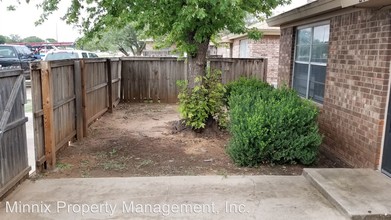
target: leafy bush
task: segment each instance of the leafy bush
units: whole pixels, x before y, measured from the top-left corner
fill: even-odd
[[[303,164],[310,164],[314,162],[316,158],[319,146],[322,138],[319,134],[316,120],[318,113],[317,109],[312,102],[300,98],[295,91],[286,88],[274,89],[265,83],[253,79],[249,80],[241,79],[229,85],[227,91],[229,92],[228,101],[230,112],[230,124],[229,129],[232,135],[230,143],[227,150],[229,154],[238,165],[245,166],[254,166],[263,162],[284,163],[294,163],[299,162]]]
[[[228,97],[232,94],[242,94],[242,93],[250,90],[260,92],[268,92],[274,89],[273,88],[272,86],[266,83],[254,78],[250,78],[241,77],[239,80],[233,81],[227,84],[226,87],[226,97]]]
[[[180,105],[179,109],[181,116],[185,121],[186,125],[196,130],[205,129],[206,121],[213,119],[217,121],[221,127],[226,127],[227,119],[226,120],[227,114],[225,111],[223,99],[226,90],[225,89],[221,82],[221,71],[212,71],[208,70],[206,76],[202,77],[196,77],[196,81],[197,85],[193,88],[188,88],[188,81],[178,81],[177,84],[180,88],[180,92],[178,97]]]
[[[268,92],[272,91],[275,88],[270,85],[257,79],[253,78],[247,78],[241,77],[240,79],[231,82],[226,85],[226,92],[224,98],[225,103],[229,109],[228,100],[232,93],[233,94],[243,94],[249,91],[250,90],[259,93],[262,97],[264,96],[268,96]],[[263,95],[260,94],[262,93]]]

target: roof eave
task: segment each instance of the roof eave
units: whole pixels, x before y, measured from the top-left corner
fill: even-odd
[[[259,29],[260,32],[262,32],[263,36],[271,36],[269,35],[277,36],[275,35],[279,36],[281,33],[280,29],[269,29],[265,30]],[[228,40],[232,40],[230,41],[237,39],[247,37],[247,36],[246,32],[245,34],[230,36],[232,37],[228,37]]]
[[[317,1],[292,10],[281,14],[270,18],[266,20],[267,24],[271,27],[278,27],[288,23],[294,22],[300,20],[329,12],[330,11],[336,10],[342,8],[341,4],[341,0],[327,0],[323,1]]]
[[[391,6],[390,0],[320,0],[313,2],[292,10],[270,18],[265,22],[271,27],[277,27],[297,21],[312,17],[319,15],[325,14],[329,12],[341,9],[350,8],[380,8],[387,7]]]

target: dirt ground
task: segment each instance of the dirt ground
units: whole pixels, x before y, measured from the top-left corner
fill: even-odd
[[[169,176],[192,175],[269,175],[298,175],[302,173],[303,165],[273,165],[267,164],[252,168],[245,168],[236,166],[224,151],[229,140],[229,134],[215,129],[211,129],[203,133],[196,133],[188,129],[182,130],[179,121],[178,105],[160,104],[133,104],[121,103],[112,114],[107,113],[93,124],[89,129],[89,136],[81,141],[73,143],[58,154],[57,170],[42,174],[46,178],[91,177],[119,177],[142,176]],[[313,167],[340,167],[341,165],[333,162],[321,154],[319,160]]]

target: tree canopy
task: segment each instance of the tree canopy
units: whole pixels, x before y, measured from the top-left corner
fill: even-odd
[[[143,36],[142,31],[137,30],[132,26],[134,25],[130,23],[122,28],[108,27],[97,35],[96,35],[91,38],[86,36],[78,40],[77,44],[84,49],[91,50],[99,50],[120,51],[126,56],[131,55],[127,52],[131,51],[133,55],[140,55],[145,48],[146,44],[144,40],[142,40]]]
[[[82,27],[86,36],[90,36],[108,27],[122,27],[131,22],[135,22],[135,28],[138,30],[144,30],[147,36],[162,42],[167,46],[175,44],[178,51],[187,54],[188,62],[188,78],[190,83],[190,87],[194,86],[194,80],[197,75],[204,75],[206,67],[206,57],[210,41],[221,31],[226,30],[236,34],[247,33],[250,38],[257,39],[262,35],[255,29],[250,30],[246,28],[246,16],[253,15],[260,19],[271,15],[273,9],[280,5],[285,4],[290,2],[290,0],[152,0],[148,1],[142,0],[72,0],[69,8],[64,18],[68,23],[80,24]],[[41,6],[44,11],[38,23],[44,21],[54,11],[58,9],[58,5],[61,0],[43,0]],[[87,16],[81,16],[87,14]]]
[[[257,16],[259,18],[271,15],[271,11],[279,5],[288,3],[291,0],[155,0],[151,1],[139,0],[73,0],[69,8],[67,13],[64,17],[68,23],[72,23],[81,24],[86,34],[90,34],[110,26],[124,27],[129,21],[136,22],[136,28],[146,30],[146,35],[158,39],[163,39],[166,44],[176,44],[179,50],[195,56],[199,45],[204,42],[209,40],[222,30],[226,29],[233,33],[241,33],[250,32],[250,37],[256,38],[260,35],[254,30],[250,30],[246,29],[246,18],[249,14]],[[39,22],[43,22],[54,11],[58,9],[58,4],[61,0],[44,0],[41,6],[44,11]],[[87,17],[82,18],[81,14],[87,14]]]
[[[12,34],[10,35],[9,36],[7,44],[8,43],[17,43],[21,42],[22,38],[18,35],[16,34]]]
[[[44,41],[51,43],[57,43],[57,40],[53,38],[48,38]]]
[[[29,43],[33,43],[44,42],[44,40],[36,36],[30,36],[28,37],[27,37],[21,40],[21,42]]]
[[[7,37],[2,35],[0,35],[0,44],[5,44],[7,41]]]

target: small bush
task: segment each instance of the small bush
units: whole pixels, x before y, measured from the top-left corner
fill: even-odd
[[[226,91],[221,82],[221,71],[212,71],[208,70],[206,76],[202,77],[200,76],[196,78],[197,85],[193,88],[188,88],[188,81],[178,81],[177,84],[180,88],[180,92],[178,96],[180,105],[179,109],[181,116],[185,121],[186,125],[189,126],[195,130],[199,130],[205,128],[206,122],[213,119],[217,121],[220,127],[226,127],[227,119],[226,120],[227,114],[224,109],[224,103],[223,99]]]
[[[265,92],[265,93],[269,92],[274,89],[272,86],[266,83],[254,78],[247,78],[241,77],[239,80],[233,81],[227,84],[226,87],[226,95],[227,99],[231,94],[241,94],[249,90],[259,92]]]
[[[243,166],[254,166],[264,162],[281,163],[294,163],[299,162],[303,164],[310,164],[314,162],[316,158],[321,139],[316,121],[318,113],[317,109],[312,102],[300,98],[295,91],[286,88],[274,89],[265,83],[253,79],[251,80],[242,79],[229,85],[227,91],[229,92],[228,101],[230,112],[230,124],[229,129],[232,136],[228,149],[228,153],[237,164]]]

